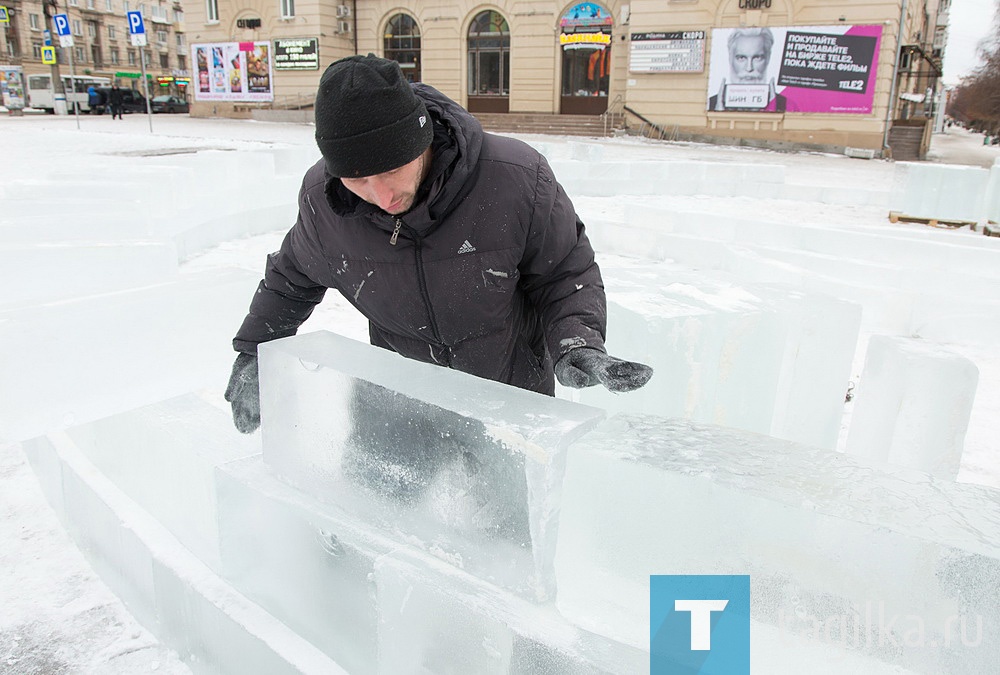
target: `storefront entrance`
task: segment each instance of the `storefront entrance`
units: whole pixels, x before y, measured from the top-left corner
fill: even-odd
[[[561,17],[559,39],[562,53],[560,113],[565,114],[578,114],[595,115],[607,111],[611,63],[612,17],[604,8],[594,3],[581,3],[571,8]]]
[[[509,112],[510,64],[510,34],[507,21],[496,11],[488,10],[478,14],[470,26],[467,38],[468,95],[466,108],[471,112],[492,113],[505,113]]]

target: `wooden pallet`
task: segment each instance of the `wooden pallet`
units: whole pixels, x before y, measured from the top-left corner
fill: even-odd
[[[896,211],[889,211],[889,219],[891,223],[904,222],[922,223],[934,227],[949,229],[954,229],[967,226],[974,229],[977,223],[974,221],[943,219],[909,216]]]

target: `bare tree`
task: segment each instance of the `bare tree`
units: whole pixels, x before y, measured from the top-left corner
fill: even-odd
[[[981,63],[970,75],[964,77],[950,98],[946,112],[952,117],[974,128],[993,133],[1000,131],[1000,0],[994,18],[994,28],[990,35],[983,39],[978,46]]]

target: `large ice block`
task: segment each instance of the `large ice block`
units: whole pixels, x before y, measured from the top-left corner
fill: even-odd
[[[860,306],[816,293],[805,293],[790,286],[753,284],[739,285],[723,275],[666,267],[604,265],[609,301],[608,350],[617,356],[650,364],[657,373],[645,387],[622,397],[597,387],[575,392],[561,390],[559,395],[617,412],[641,412],[721,424],[831,449],[836,448],[846,391],[861,318]]]
[[[365,522],[381,528],[397,538],[423,547],[479,576],[539,600],[552,593],[551,561],[559,507],[560,484],[567,445],[603,418],[603,412],[424,363],[420,363],[325,331],[265,343],[259,348],[264,461],[292,484],[321,499],[335,503]]]
[[[14,311],[0,311],[0,439],[23,440],[52,430],[66,428],[208,386],[221,387],[227,381],[233,358],[231,347],[232,332],[244,315],[260,275],[245,271],[227,270],[185,274],[169,283]]]
[[[98,468],[91,464],[64,432],[25,441],[24,449],[55,512],[99,576],[127,606],[131,614],[154,635],[204,672],[340,675],[347,672],[300,636],[236,591],[180,544],[163,526],[117,488]]]
[[[940,478],[953,480],[959,472],[964,441],[978,384],[978,368],[971,361],[939,344],[923,340],[875,335],[870,340],[850,423],[846,451],[872,462],[886,462],[923,471]]]
[[[648,650],[649,574],[750,574],[753,620],[793,635],[830,634],[850,652],[926,673],[987,673],[1000,669],[1000,621],[996,580],[1000,574],[1000,491],[940,481],[921,472],[862,464],[854,458],[731,429],[638,415],[620,415],[605,422],[569,450],[556,561],[559,610],[577,625]],[[967,641],[958,631],[967,625]]]
[[[987,221],[993,223],[1000,222],[1000,164],[997,164],[995,159],[994,165],[990,167],[986,191],[984,199],[984,215]]]
[[[377,612],[374,583],[375,559],[399,546],[331,504],[323,504],[280,481],[267,471],[260,456],[229,462],[216,471],[219,512],[220,543],[226,580],[352,673],[375,673],[378,660],[377,639]]]
[[[163,283],[177,277],[177,250],[169,243],[148,242],[106,241],[102,242],[45,243],[0,245],[0,256],[5,262],[0,268],[0,287],[5,289],[0,302],[0,310],[17,306],[31,307],[40,303]]]
[[[895,166],[895,173],[890,204],[890,209],[903,215],[928,219],[976,222],[983,218],[986,193],[990,172],[980,167],[928,163],[898,162]]]
[[[77,447],[107,478],[170,531],[182,543],[213,569],[219,569],[219,535],[214,467],[237,458],[260,454],[260,437],[241,434],[232,426],[230,411],[212,404],[204,392],[187,394],[75,427],[65,432]]]
[[[375,572],[378,606],[379,673],[401,675],[424,673],[481,673],[523,675],[586,675],[602,673],[629,674],[643,672],[648,669],[648,655],[640,650],[579,629],[569,623],[550,605],[535,605],[434,560],[417,557],[400,550],[381,557],[376,561]]]

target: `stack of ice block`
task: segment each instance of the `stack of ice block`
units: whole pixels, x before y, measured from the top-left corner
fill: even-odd
[[[895,168],[895,179],[889,209],[904,216],[935,220],[970,222],[976,223],[983,217],[987,186],[991,172],[979,167],[907,162],[898,162]]]
[[[263,344],[259,349],[264,460],[268,466],[295,486],[401,541],[414,544],[480,577],[531,598],[548,599],[553,593],[551,554],[555,544],[560,484],[567,446],[603,418],[601,411],[411,360],[323,331]]]
[[[260,350],[263,455],[244,456],[247,441],[228,428],[228,414],[197,395],[180,398],[28,442],[29,455],[52,502],[138,617],[183,654],[196,654],[211,666],[237,673],[251,654],[278,673],[296,660],[302,672],[403,673],[444,672],[527,673],[635,673],[648,666],[649,574],[750,574],[754,669],[774,673],[994,672],[1000,662],[1000,619],[995,584],[1000,568],[1000,499],[997,491],[939,481],[921,472],[863,464],[851,457],[733,429],[645,415],[621,415],[605,420],[600,412],[413,361],[327,333],[312,333],[267,343]],[[170,546],[162,526],[199,556],[198,563]],[[188,502],[171,513],[169,492],[189,490]],[[179,456],[170,471],[162,469],[172,450]],[[172,431],[182,418],[190,427]]]
[[[6,311],[0,310],[0,439],[21,440],[56,429],[62,429],[176,395],[226,381],[232,360],[230,342],[234,326],[238,326],[260,276],[249,272],[224,270],[185,275],[169,282]]]
[[[965,435],[967,430],[978,381],[978,369],[974,363],[938,344],[916,339],[875,336],[870,339],[847,441],[847,452],[874,462],[886,462],[919,470],[944,479],[954,480],[959,472]]]
[[[608,350],[619,357],[651,364],[656,374],[645,387],[626,396],[617,396],[600,387],[560,394],[607,410],[641,412],[715,423],[831,449],[836,448],[846,391],[860,323],[860,308],[850,303],[780,285],[737,285],[716,276],[640,265],[632,267],[605,267],[609,302]]]
[[[807,448],[735,430],[646,416],[622,415],[609,420],[572,447],[567,466],[556,565],[559,611],[576,625],[641,649],[648,645],[649,574],[749,574],[751,578],[751,615],[754,621],[786,635],[809,635],[852,652],[925,673],[994,673],[1000,663],[1000,619],[996,581],[1000,572],[1000,494],[992,489],[939,481],[917,471],[876,469],[839,454]]]

